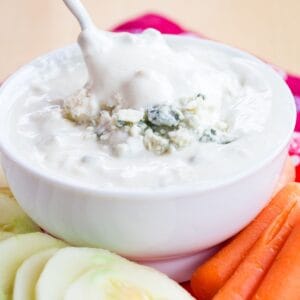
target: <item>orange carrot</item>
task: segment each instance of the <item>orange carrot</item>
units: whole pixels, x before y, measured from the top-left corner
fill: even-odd
[[[213,300],[229,300],[227,299],[236,300],[234,299],[246,300],[250,299],[254,294],[263,277],[269,269],[276,256],[286,240],[296,222],[300,220],[300,211],[298,203],[290,203],[276,218],[256,242],[247,255],[232,275],[225,284],[213,298]]]
[[[215,255],[196,270],[192,277],[191,284],[194,293],[199,300],[213,299],[212,298],[224,284],[233,273],[251,248],[263,232],[281,212],[286,207],[300,201],[300,184],[296,183],[289,183],[286,187],[282,189],[250,224],[238,234]]]
[[[252,299],[257,300],[300,300],[300,224],[298,223],[293,229],[286,242],[262,282]]]
[[[296,181],[295,180],[296,176],[296,172],[295,167],[290,156],[288,156],[285,163],[282,171],[276,186],[273,195],[274,195],[280,190],[287,184],[290,182]]]

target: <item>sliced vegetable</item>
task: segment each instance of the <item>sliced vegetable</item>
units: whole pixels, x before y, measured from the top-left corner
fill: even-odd
[[[257,241],[251,249],[248,254],[225,284],[216,295],[213,300],[241,299],[246,300],[253,296],[263,277],[267,272],[279,251],[290,233],[296,222],[299,222],[300,218],[300,211],[298,203],[289,203],[276,218]]]
[[[290,207],[294,204],[300,202],[300,184],[296,183],[289,183],[286,187],[281,190],[252,222],[236,236],[214,256],[196,270],[192,277],[191,283],[193,291],[199,300],[206,299],[211,299],[225,283],[233,273],[263,232],[281,212],[286,207]]]
[[[94,268],[85,273],[70,285],[65,295],[65,300],[79,300],[84,299],[95,300],[99,299],[108,300],[114,299],[123,300],[152,300],[156,299],[173,300],[190,300],[194,298],[175,282],[164,275],[148,267],[142,266],[128,261],[125,265],[122,261],[121,265],[117,261],[106,268],[100,267]]]
[[[300,296],[300,224],[299,222],[293,229],[290,235],[287,240],[271,267],[269,271],[266,275],[260,286],[252,299],[259,300],[299,300]]]
[[[31,300],[35,299],[35,287],[38,279],[47,261],[57,252],[59,248],[52,248],[37,253],[37,254],[33,255],[24,261],[17,271],[14,283],[13,300]]]
[[[0,230],[0,241],[1,241],[10,237],[14,236],[16,234],[9,232],[1,232]]]
[[[13,291],[13,284],[16,272],[24,260],[38,252],[43,250],[55,247],[62,247],[65,245],[63,242],[56,239],[46,234],[37,232],[35,233],[21,234],[13,236],[4,240],[0,241],[0,294],[3,299],[10,299]]]
[[[1,165],[0,166],[0,189],[4,187],[7,187],[7,182],[5,177],[4,172]]]
[[[4,237],[5,235],[8,236],[10,232],[16,234],[19,233],[26,233],[40,231],[40,228],[28,217],[15,200],[11,192],[6,188],[0,188],[0,232],[8,233],[1,235]]]
[[[75,300],[78,299],[109,299],[107,300],[116,299],[133,300],[137,299],[146,300],[160,299],[171,300],[192,300],[193,298],[182,288],[178,284],[159,272],[151,269],[131,262],[106,250],[90,248],[78,248],[68,247],[57,252],[47,263],[38,281],[36,288],[36,296],[38,300],[69,299]]]
[[[68,286],[81,275],[92,267],[100,266],[106,268],[110,265],[113,260],[124,261],[126,260],[105,250],[92,248],[83,248],[67,247],[57,252],[47,263],[37,283],[36,290],[36,295],[39,300],[45,300],[62,299]],[[56,271],[60,269],[60,273]]]

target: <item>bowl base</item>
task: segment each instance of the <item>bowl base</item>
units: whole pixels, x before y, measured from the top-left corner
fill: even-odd
[[[136,261],[142,264],[153,268],[165,274],[177,282],[182,283],[190,280],[192,274],[197,268],[201,264],[207,259],[215,253],[221,247],[218,245],[211,248],[203,250],[201,252],[191,255],[178,257],[171,259],[152,261]]]

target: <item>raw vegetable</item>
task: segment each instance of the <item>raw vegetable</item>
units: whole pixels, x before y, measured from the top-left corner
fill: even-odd
[[[62,247],[65,245],[63,242],[56,239],[46,234],[35,232],[36,233],[19,234],[6,239],[0,242],[0,299],[10,299],[11,295],[13,291],[13,286],[15,275],[17,270],[23,262],[27,258],[40,251],[54,247]]]
[[[170,300],[191,300],[192,298],[189,294],[176,283],[168,278],[168,277],[148,267],[143,266],[127,261],[127,264],[115,262],[110,264],[108,268],[97,267],[90,270],[82,275],[69,286],[65,295],[65,300],[80,300],[84,299],[93,300],[101,299],[106,300],[116,299],[121,300],[157,300],[161,299]]]
[[[300,300],[300,222],[293,229],[286,242],[265,277],[257,291],[252,299],[255,300]]]
[[[8,232],[1,232],[0,230],[0,241],[6,239],[15,235],[14,233]]]
[[[300,184],[296,183],[289,183],[286,187],[281,190],[252,222],[236,236],[214,256],[196,270],[192,277],[191,283],[193,291],[199,300],[211,299],[225,283],[234,272],[238,266],[248,253],[250,249],[264,231],[282,211],[286,207],[290,207],[294,204],[300,202]]]
[[[2,168],[0,164],[0,189],[4,187],[7,187],[7,182]]]
[[[299,222],[300,218],[300,211],[298,203],[289,203],[264,232],[251,249],[248,254],[225,284],[212,300],[244,299],[242,300],[250,299],[254,294],[263,277],[267,272],[279,251],[290,233],[296,222]]]
[[[39,227],[26,215],[15,200],[9,189],[5,188],[0,188],[0,234],[0,239],[10,235],[11,232],[15,234],[20,233],[26,233],[40,231]]]
[[[156,299],[173,300],[194,300],[191,295],[175,282],[164,275],[150,268],[142,266],[127,260],[106,250],[91,248],[78,248],[70,247],[62,249],[67,244],[44,233],[39,232],[20,234],[15,234],[24,231],[39,229],[25,214],[17,204],[9,190],[5,189],[0,192],[0,224],[3,224],[2,229],[11,231],[0,231],[0,300],[28,300],[89,299],[100,299],[152,300]],[[12,226],[15,224],[22,224],[25,226]],[[12,222],[16,220],[25,220],[21,222]]]
[[[40,274],[48,260],[57,252],[59,248],[52,248],[37,253],[37,254],[33,255],[24,261],[17,271],[14,283],[13,300],[31,300],[35,299],[35,287]]]
[[[113,254],[105,250],[92,248],[83,248],[67,247],[57,252],[47,263],[37,283],[36,290],[36,295],[39,300],[45,300],[62,299],[68,286],[81,275],[92,267],[101,266],[106,269],[114,257]],[[119,261],[125,260],[118,256]],[[57,270],[61,270],[58,274]]]
[[[91,248],[80,248],[68,247],[57,252],[47,263],[37,283],[36,290],[36,298],[39,300],[68,299],[76,300],[77,299],[99,299],[108,300],[112,299],[149,300],[157,299],[172,300],[193,300],[192,296],[188,294],[185,290],[173,281],[164,275],[156,271],[129,261],[106,250]]]

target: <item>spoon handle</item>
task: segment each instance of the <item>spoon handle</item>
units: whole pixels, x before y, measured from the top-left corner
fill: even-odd
[[[63,0],[65,4],[76,18],[80,24],[81,30],[83,30],[95,27],[93,22],[89,14],[83,5],[80,0]]]

